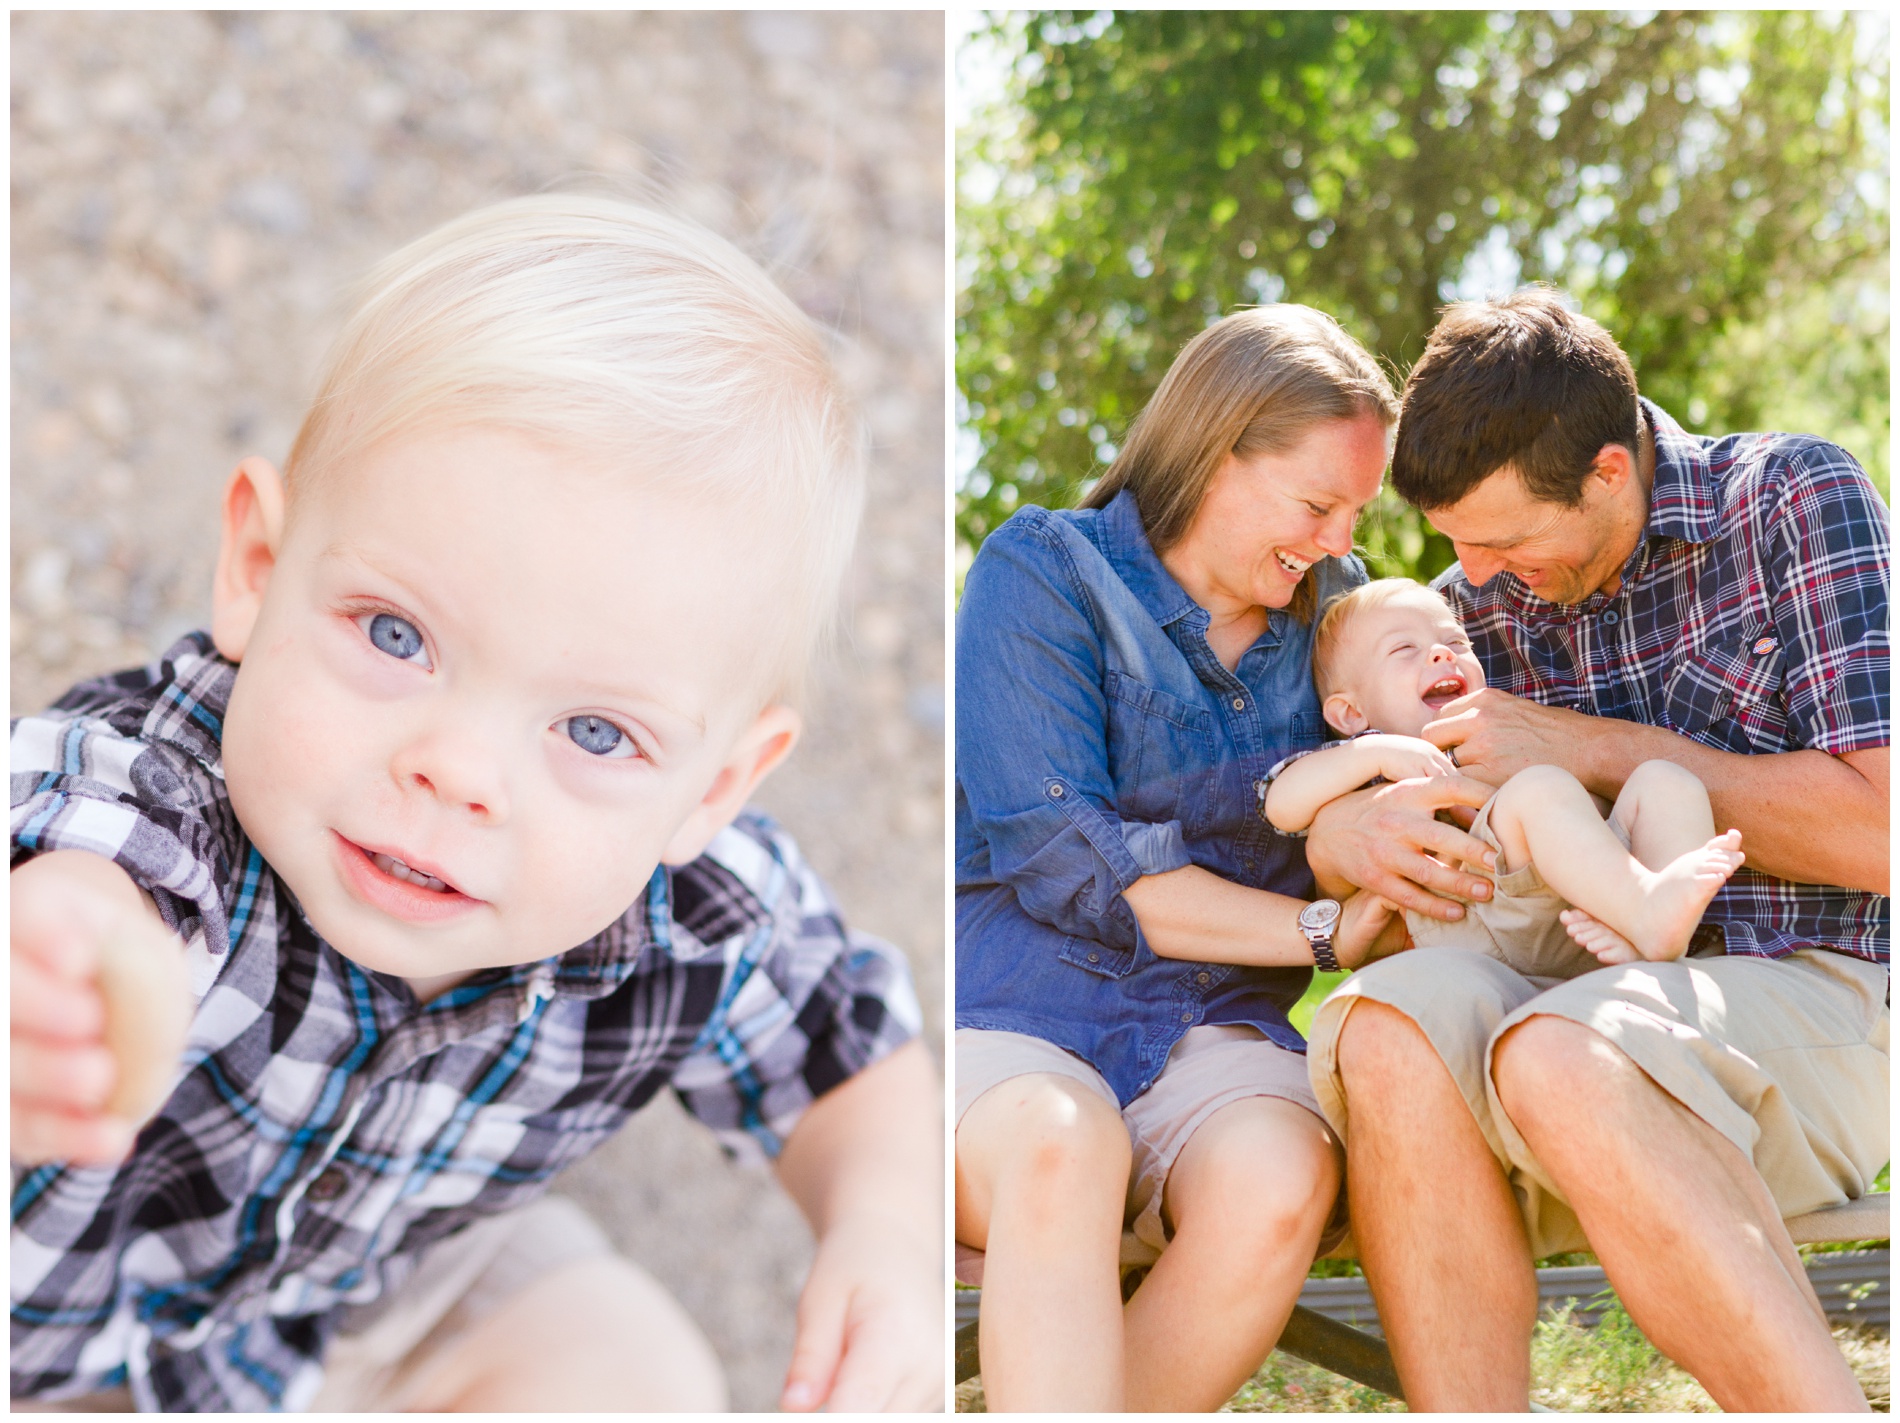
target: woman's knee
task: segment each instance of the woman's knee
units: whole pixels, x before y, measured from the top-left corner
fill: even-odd
[[[1178,1158],[1168,1186],[1169,1213],[1177,1233],[1188,1230],[1214,1234],[1238,1265],[1248,1268],[1296,1248],[1311,1250],[1331,1213],[1341,1181],[1340,1151],[1330,1128],[1316,1114],[1279,1099],[1253,1097],[1222,1110],[1232,1114],[1223,1124],[1220,1112],[1198,1131]]]
[[[1073,1200],[1076,1192],[1112,1191],[1117,1199],[1125,1192],[1132,1148],[1125,1125],[1116,1106],[1083,1085],[1052,1074],[1034,1074],[1000,1083],[969,1109],[957,1131],[959,1163],[974,1157],[986,1164],[992,1190],[1054,1201]]]

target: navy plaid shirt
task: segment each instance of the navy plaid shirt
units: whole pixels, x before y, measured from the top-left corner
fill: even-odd
[[[1625,567],[1618,592],[1567,605],[1539,600],[1508,572],[1474,588],[1456,564],[1435,581],[1465,624],[1490,686],[1547,705],[1663,727],[1708,746],[1744,755],[1815,749],[1834,754],[1889,745],[1889,513],[1858,463],[1841,448],[1812,437],[1781,434],[1693,437],[1646,399],[1642,404],[1655,438],[1656,467],[1646,531]],[[1889,959],[1889,898],[1844,888],[1793,883],[1744,868],[1718,893],[1703,922],[1721,927],[1728,953],[1778,958],[1805,948],[1830,948],[1881,963]]]
[[[79,685],[46,714],[18,719],[12,733],[12,859],[74,847],[111,857],[148,891],[185,944],[198,1007],[173,1093],[120,1167],[14,1171],[11,1386],[14,1397],[69,1398],[128,1382],[140,1408],[189,1411],[301,1408],[317,1390],[326,1335],[344,1306],[369,1301],[408,1275],[420,1251],[475,1219],[524,1204],[667,1086],[738,1155],[772,1155],[812,1100],[918,1032],[919,1011],[902,958],[882,943],[846,932],[827,893],[789,839],[762,815],[746,814],[686,868],[656,872],[642,901],[592,941],[544,962],[483,972],[421,1007],[402,981],[360,969],[318,936],[233,818],[221,775],[220,728],[235,670],[195,633],[151,667]]]

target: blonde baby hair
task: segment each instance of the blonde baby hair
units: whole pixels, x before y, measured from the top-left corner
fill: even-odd
[[[1409,578],[1395,577],[1372,580],[1328,601],[1321,612],[1315,632],[1313,659],[1313,676],[1315,687],[1322,702],[1341,687],[1339,651],[1354,623],[1367,611],[1409,598],[1430,602],[1442,607],[1455,617],[1448,603],[1434,590]]]
[[[604,195],[548,194],[500,202],[450,221],[386,258],[367,276],[325,364],[319,388],[286,463],[291,500],[342,462],[391,437],[436,425],[481,424],[510,429],[707,499],[769,530],[786,553],[786,589],[760,623],[762,663],[778,665],[772,696],[793,695],[816,648],[830,637],[863,503],[863,430],[845,403],[821,333],[758,264],[720,236],[677,214]]]

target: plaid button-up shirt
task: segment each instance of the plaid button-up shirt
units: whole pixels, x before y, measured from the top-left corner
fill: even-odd
[[[196,633],[151,667],[79,685],[47,713],[17,720],[12,735],[12,860],[67,847],[108,855],[147,891],[184,941],[198,1005],[175,1091],[119,1168],[78,1169],[53,1165],[13,1173],[11,1392],[57,1400],[128,1382],[141,1408],[190,1411],[300,1408],[318,1388],[324,1342],[338,1312],[404,1279],[421,1250],[476,1218],[524,1204],[667,1086],[737,1154],[772,1155],[811,1101],[918,1032],[920,1011],[896,951],[845,929],[827,893],[789,839],[762,815],[746,814],[688,867],[656,873],[642,900],[596,939],[547,961],[483,972],[421,1007],[403,982],[361,969],[320,938],[234,819],[222,778],[218,737],[235,670]]]
[[[1870,481],[1849,453],[1817,438],[1780,434],[1693,437],[1646,399],[1642,404],[1655,439],[1656,467],[1646,530],[1624,568],[1619,591],[1567,605],[1539,600],[1508,572],[1474,588],[1456,564],[1434,582],[1460,616],[1491,687],[1546,705],[1659,726],[1717,749],[1749,755],[1815,749],[1834,754],[1889,745],[1889,515]],[[1889,898],[1846,888],[1793,883],[1744,868],[1718,893],[1703,922],[1722,929],[1728,953],[1776,958],[1821,946],[1883,963],[1889,958]]]

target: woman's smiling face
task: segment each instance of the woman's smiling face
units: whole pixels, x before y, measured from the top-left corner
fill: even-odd
[[[1361,509],[1376,496],[1388,456],[1388,429],[1377,416],[1367,415],[1316,424],[1291,450],[1245,457],[1229,454],[1220,466],[1186,535],[1162,559],[1192,597],[1219,617],[1252,607],[1286,608],[1307,569],[1324,556],[1344,557],[1351,552],[1354,523]]]

